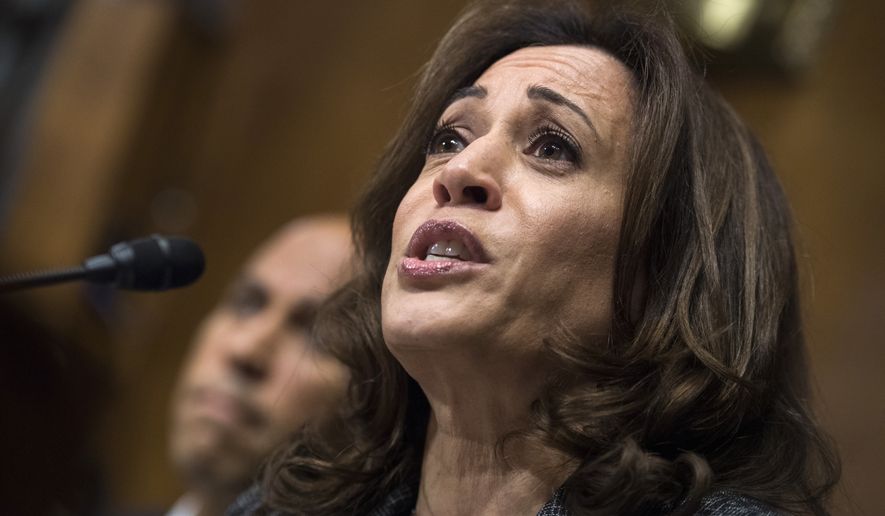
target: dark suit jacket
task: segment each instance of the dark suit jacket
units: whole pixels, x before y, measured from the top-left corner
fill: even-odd
[[[718,491],[702,499],[701,509],[694,516],[777,516],[777,512],[762,502],[730,491]],[[371,511],[367,516],[410,516],[417,500],[417,485],[403,485],[389,494],[380,506]],[[234,504],[228,509],[227,516],[247,516],[253,514],[261,505],[261,493],[257,486],[253,486],[236,500]],[[565,505],[563,491],[559,490],[542,508],[536,516],[570,516]],[[283,514],[274,512],[271,516],[284,516]]]

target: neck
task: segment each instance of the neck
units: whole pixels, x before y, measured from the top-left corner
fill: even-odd
[[[223,516],[228,508],[234,501],[238,493],[195,491],[188,492],[185,496],[196,510],[195,516]]]
[[[419,495],[416,507],[418,516],[445,515],[492,515],[535,514],[565,480],[572,469],[565,457],[531,442],[519,434],[494,442],[483,442],[467,439],[440,428],[432,416],[428,429],[428,434],[423,459]]]
[[[546,384],[547,374],[541,360],[527,360],[524,367],[512,361],[505,363],[471,357],[461,360],[450,356],[408,360],[401,360],[422,388],[430,403],[431,411],[423,459],[417,511],[418,516],[482,514],[486,515],[535,514],[565,480],[574,467],[567,457],[534,441],[522,434],[531,425],[530,408]]]

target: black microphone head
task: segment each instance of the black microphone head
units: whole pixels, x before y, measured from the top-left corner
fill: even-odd
[[[109,253],[116,264],[116,276],[113,284],[119,288],[135,290],[163,290],[186,286],[196,281],[201,275],[204,269],[204,256],[200,247],[193,241],[185,238],[155,235],[149,237],[116,244],[111,249]]]

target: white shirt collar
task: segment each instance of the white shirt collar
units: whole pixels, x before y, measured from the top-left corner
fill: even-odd
[[[197,516],[201,510],[202,506],[197,497],[189,493],[178,499],[172,507],[166,514],[166,516]]]

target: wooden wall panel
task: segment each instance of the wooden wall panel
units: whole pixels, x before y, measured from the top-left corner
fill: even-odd
[[[720,88],[759,135],[784,183],[798,224],[808,340],[816,379],[821,417],[838,444],[844,463],[844,478],[834,514],[885,514],[885,499],[883,495],[885,454],[885,350],[881,343],[885,328],[885,242],[880,238],[885,222],[885,106],[880,95],[885,89],[885,36],[878,21],[885,17],[885,3],[856,0],[839,3],[829,33],[825,36],[820,57],[807,73],[791,83],[731,74],[717,78]]]
[[[46,72],[40,81],[26,149],[9,216],[0,229],[1,262],[5,270],[30,270],[77,264],[101,242],[101,231],[111,214],[108,210],[120,179],[116,171],[141,112],[143,100],[152,80],[154,68],[163,49],[171,19],[171,9],[164,2],[110,2],[102,0],[84,0],[71,9],[66,27],[62,30]],[[37,292],[31,297],[50,315],[46,318],[62,328],[72,323],[66,316],[77,302],[74,290],[63,288]]]

